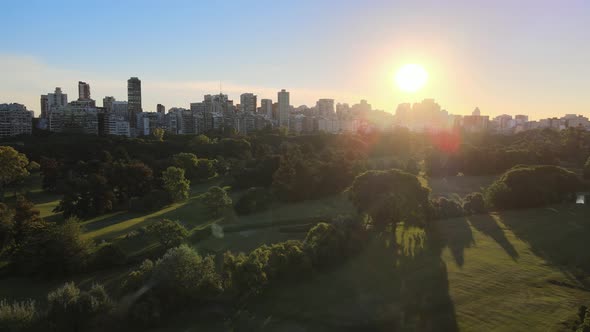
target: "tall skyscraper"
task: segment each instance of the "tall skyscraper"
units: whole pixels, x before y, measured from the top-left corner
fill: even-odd
[[[252,93],[245,93],[240,96],[240,100],[241,110],[244,112],[249,112],[254,113],[256,112],[257,104],[257,96]]]
[[[161,104],[157,104],[157,113],[164,114],[165,114],[165,106]]]
[[[132,128],[137,128],[137,114],[142,112],[141,89],[141,81],[136,77],[131,77],[128,81],[128,107],[130,126]]]
[[[289,121],[290,97],[289,93],[283,88],[278,94],[278,125],[282,127],[289,127]]]
[[[261,99],[261,113],[269,118],[272,118],[272,112],[273,104],[271,99]]]
[[[78,88],[79,96],[78,100],[90,100],[91,98],[90,90],[90,86],[89,84],[85,82],[79,81],[78,84]]]
[[[42,118],[48,118],[49,114],[52,110],[57,108],[66,106],[68,102],[67,94],[62,93],[61,87],[56,87],[54,93],[50,93],[46,95],[41,95],[41,110],[40,110]]]
[[[107,112],[112,112],[113,108],[112,106],[113,104],[116,100],[113,96],[107,96],[103,98],[103,109],[104,107]]]
[[[320,116],[330,116],[334,114],[334,99],[319,99],[316,104],[316,107],[318,112]]]

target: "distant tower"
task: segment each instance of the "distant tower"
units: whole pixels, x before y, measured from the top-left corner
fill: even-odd
[[[128,81],[128,107],[130,127],[133,128],[137,128],[137,114],[142,112],[141,87],[141,81],[136,77],[131,77]]]
[[[165,106],[161,104],[157,104],[157,113],[164,114],[165,114]]]
[[[90,100],[91,98],[90,90],[90,86],[89,84],[85,82],[79,81],[78,83],[79,99],[77,100]]]
[[[272,118],[272,112],[273,104],[271,99],[261,99],[261,111],[262,115],[266,115],[268,118]]]
[[[103,98],[103,109],[104,107],[106,111],[110,113],[113,109],[113,102],[117,101],[116,100],[113,96],[107,96]]]
[[[473,116],[480,116],[481,114],[480,110],[477,106],[472,113]]]
[[[249,112],[254,113],[256,112],[257,104],[257,96],[252,93],[245,93],[240,96],[240,102],[241,110],[244,112]]]
[[[41,117],[45,118],[49,118],[50,112],[55,109],[66,106],[68,102],[67,94],[62,93],[61,87],[56,87],[54,93],[49,93],[46,95],[41,95]]]
[[[278,94],[278,122],[279,126],[285,127],[289,128],[289,115],[290,101],[290,97],[289,93],[284,88]]]

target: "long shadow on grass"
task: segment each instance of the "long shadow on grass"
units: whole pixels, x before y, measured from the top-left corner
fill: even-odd
[[[465,217],[451,219],[434,221],[429,231],[431,240],[435,242],[440,249],[444,248],[445,246],[449,248],[454,259],[458,266],[463,266],[465,262],[464,257],[464,249],[470,247],[474,244],[474,240],[472,231]]]
[[[450,296],[446,265],[440,257],[440,250],[438,246],[432,247],[421,239],[410,241],[401,241],[407,245],[421,246],[421,248],[406,248],[392,244],[390,236],[374,237],[363,251],[340,265],[306,276],[300,276],[300,280],[291,284],[274,285],[259,298],[248,304],[249,310],[261,320],[271,322],[275,330],[338,331],[458,331],[454,305]]]
[[[559,269],[572,280],[577,280],[588,289],[590,285],[584,281],[584,277],[590,275],[590,251],[586,249],[590,235],[590,208],[583,206],[561,206],[550,208],[543,208],[501,212],[496,214],[498,219],[509,228],[520,239],[529,244],[533,253],[542,258],[552,265]]]
[[[496,221],[497,216],[483,215],[477,215],[479,216],[470,217],[469,221],[472,226],[480,232],[490,237],[501,246],[510,257],[515,260],[520,256],[514,247],[510,242],[505,235],[503,230],[497,220]]]

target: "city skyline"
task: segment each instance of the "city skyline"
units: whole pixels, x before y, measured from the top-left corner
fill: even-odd
[[[220,81],[223,92],[236,101],[242,93],[253,93],[261,99],[276,99],[276,92],[283,88],[290,92],[291,104],[313,106],[318,99],[327,98],[351,104],[366,98],[377,108],[393,113],[398,104],[434,98],[452,114],[469,114],[476,106],[489,115],[528,113],[535,119],[566,113],[589,114],[590,106],[582,97],[590,87],[590,69],[585,63],[590,56],[590,46],[585,42],[585,32],[589,30],[590,3],[582,1],[553,2],[549,1],[496,2],[486,7],[464,1],[411,3],[376,1],[353,3],[329,1],[288,3],[230,1],[219,4],[195,4],[179,1],[172,5],[162,2],[89,2],[84,15],[79,15],[73,2],[59,1],[53,6],[33,5],[11,2],[3,5],[8,26],[20,28],[7,29],[0,34],[0,67],[4,79],[0,82],[1,102],[19,102],[40,115],[39,96],[59,87],[72,97],[76,95],[75,82],[82,81],[91,84],[93,99],[100,100],[106,96],[113,96],[118,100],[125,100],[127,95],[126,79],[139,76],[142,81],[142,103],[145,111],[156,111],[157,103],[172,107],[186,107],[204,95],[219,92]],[[396,88],[392,81],[395,71],[406,63],[419,63],[429,72],[429,80],[424,89],[414,93],[406,93]],[[250,15],[261,18],[244,25],[241,20]],[[101,19],[107,11],[111,24],[104,26]],[[88,40],[82,52],[76,40]],[[43,20],[44,16],[64,19]],[[277,14],[286,11],[286,15],[276,18]]]

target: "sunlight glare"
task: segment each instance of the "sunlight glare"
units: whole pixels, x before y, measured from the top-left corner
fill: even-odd
[[[397,72],[395,76],[395,81],[400,90],[413,93],[423,88],[427,82],[428,78],[428,74],[426,70],[420,65],[416,64],[406,64],[400,68]]]

